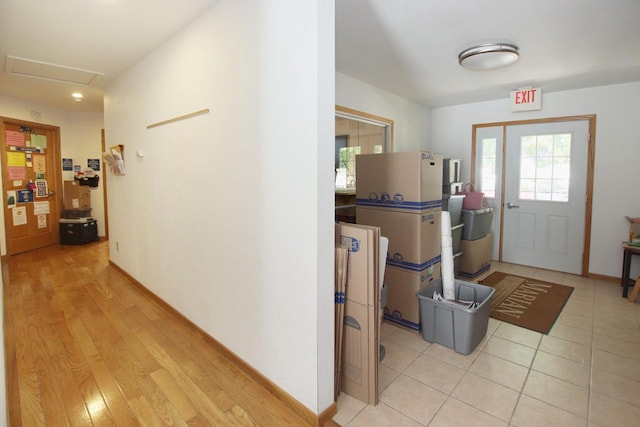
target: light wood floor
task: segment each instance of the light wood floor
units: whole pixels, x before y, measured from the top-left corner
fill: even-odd
[[[174,425],[179,426],[309,426],[307,422],[288,406],[241,371],[184,322],[143,293],[122,274],[108,265],[107,242],[77,246],[53,246],[3,259],[5,342],[8,422],[10,426],[89,426],[93,425],[148,426]]]

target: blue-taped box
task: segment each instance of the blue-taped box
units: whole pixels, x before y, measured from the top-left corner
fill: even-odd
[[[356,205],[363,206],[381,208],[402,212],[420,213],[429,210],[442,208],[442,155],[425,151],[399,152],[376,154],[364,154],[356,156]]]
[[[440,344],[449,347],[462,354],[470,354],[486,335],[490,310],[490,300],[496,290],[492,287],[458,280],[454,281],[456,300],[473,301],[477,303],[477,308],[468,308],[449,302],[433,300],[434,291],[443,296],[442,279],[437,279],[417,293],[420,304],[420,314],[423,338],[427,341]]]
[[[436,209],[420,213],[397,212],[381,208],[374,208],[357,206],[356,211],[357,224],[369,225],[380,227],[381,234],[389,239],[386,261],[387,265],[411,270],[417,272],[422,271],[429,266],[440,260],[441,252],[441,209]]]
[[[385,284],[388,288],[387,293],[387,303],[384,309],[384,319],[414,331],[420,331],[420,313],[419,302],[416,298],[417,293],[428,284],[441,277],[440,263],[439,261],[420,272],[416,272],[387,265],[385,272]]]

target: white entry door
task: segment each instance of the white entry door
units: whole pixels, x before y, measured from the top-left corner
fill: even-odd
[[[584,242],[589,137],[588,133],[589,125],[587,120],[526,125],[507,125],[506,138],[506,156],[503,221],[502,261],[577,274],[581,274]]]

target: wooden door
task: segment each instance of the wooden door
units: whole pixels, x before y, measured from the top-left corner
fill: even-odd
[[[0,118],[0,135],[2,175],[4,193],[3,200],[7,254],[11,255],[58,243],[58,223],[61,192],[59,188],[61,180],[60,133],[58,127],[7,118]],[[30,183],[37,187],[29,192]]]

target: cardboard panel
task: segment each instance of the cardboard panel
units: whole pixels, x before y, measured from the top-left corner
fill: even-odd
[[[377,404],[377,376],[379,352],[379,343],[376,324],[377,312],[373,307],[369,307],[349,300],[345,305],[342,370],[342,390],[354,398],[368,404]]]
[[[385,209],[357,206],[356,217],[359,224],[379,226],[382,235],[389,239],[389,247],[387,255],[387,265],[407,269],[418,272],[422,271],[429,266],[440,260],[441,250],[441,209],[435,209],[421,213],[398,212]]]
[[[379,267],[379,243],[380,231],[379,227],[340,223],[336,225],[335,245],[345,245],[349,250],[349,262],[346,295],[346,299],[354,301],[364,305],[375,306],[379,298]]]
[[[361,206],[382,207],[398,211],[411,212],[419,212],[442,207],[442,155],[424,151],[404,152],[360,155],[356,156],[356,203]]]
[[[380,227],[341,223],[336,225],[335,238],[336,245],[345,245],[349,250],[349,263],[346,290],[342,361],[341,389],[347,394],[367,404],[375,405],[378,401],[378,378],[380,303],[380,256],[379,252],[380,240]]]

